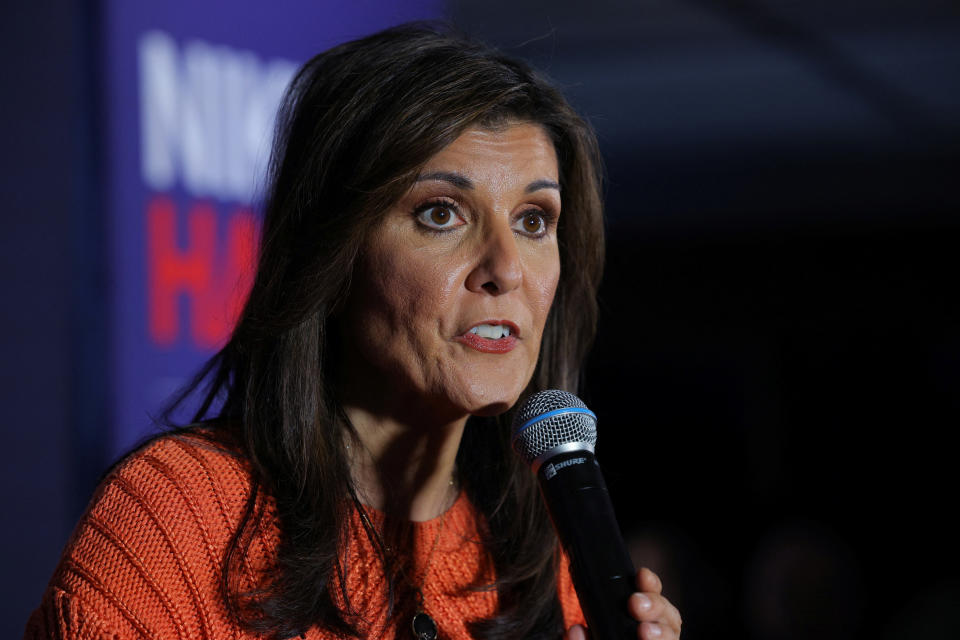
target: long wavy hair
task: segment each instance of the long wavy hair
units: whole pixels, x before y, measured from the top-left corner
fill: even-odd
[[[230,608],[249,629],[278,638],[295,636],[316,625],[344,635],[358,635],[357,615],[337,605],[336,592],[346,593],[346,569],[339,554],[356,501],[345,446],[350,427],[336,396],[336,312],[351,292],[351,275],[368,234],[378,220],[412,185],[425,162],[471,126],[496,127],[515,121],[537,123],[549,134],[557,153],[563,213],[557,229],[562,273],[544,333],[537,368],[522,397],[544,388],[578,389],[583,362],[596,330],[596,296],[604,255],[600,159],[594,134],[557,90],[525,64],[437,25],[418,23],[393,28],[335,47],[311,59],[296,74],[281,106],[267,184],[262,238],[254,284],[231,338],[172,405],[168,415],[192,394],[203,398],[193,422],[211,425],[215,436],[234,442],[251,462],[253,490],[224,562],[222,582]],[[564,629],[556,591],[557,542],[531,473],[509,449],[510,414],[468,420],[458,455],[458,479],[484,521],[482,543],[494,567],[499,610],[493,619],[472,622],[471,633],[483,638],[558,637]],[[261,523],[263,495],[274,498],[281,534],[274,577],[250,598],[233,588],[246,542]],[[471,464],[460,464],[466,450]]]

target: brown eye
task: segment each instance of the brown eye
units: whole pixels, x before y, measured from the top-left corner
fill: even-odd
[[[464,224],[462,219],[457,212],[456,206],[449,204],[439,202],[437,203],[428,203],[417,210],[416,215],[417,220],[425,226],[436,231],[442,231],[451,230]]]
[[[430,210],[430,220],[434,223],[441,226],[446,225],[452,217],[451,213],[448,209],[440,207],[432,207]]]
[[[535,212],[530,212],[525,214],[522,220],[522,227],[525,232],[531,234],[538,234],[544,230],[544,221],[543,216]]]

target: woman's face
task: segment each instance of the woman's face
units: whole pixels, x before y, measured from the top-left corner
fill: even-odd
[[[537,362],[543,329],[559,281],[560,265],[556,229],[561,207],[556,154],[552,143],[541,126],[517,122],[495,129],[471,128],[427,162],[413,188],[386,213],[365,246],[349,300],[339,320],[345,342],[343,380],[353,399],[376,405],[372,410],[391,411],[427,407],[447,415],[497,414],[512,406],[530,379]]]

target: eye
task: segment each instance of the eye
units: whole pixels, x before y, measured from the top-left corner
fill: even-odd
[[[453,229],[462,225],[464,221],[457,212],[457,207],[454,203],[444,202],[429,202],[417,208],[416,212],[416,217],[419,222],[430,229],[443,231]]]
[[[530,236],[538,237],[543,235],[547,232],[548,224],[547,216],[542,210],[528,210],[520,216],[514,225],[514,229]]]

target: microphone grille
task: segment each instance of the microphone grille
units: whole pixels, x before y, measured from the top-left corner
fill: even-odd
[[[544,390],[529,397],[514,417],[512,444],[514,449],[528,464],[532,464],[549,451],[560,446],[570,444],[579,444],[593,451],[597,439],[596,428],[596,417],[578,397],[571,393],[560,390]]]

